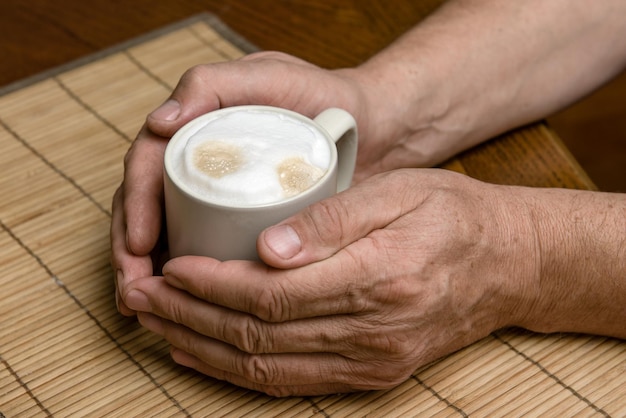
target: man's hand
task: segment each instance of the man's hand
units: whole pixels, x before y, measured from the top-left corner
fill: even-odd
[[[173,346],[174,360],[211,376],[277,396],[314,394],[390,388],[404,381],[416,368],[478,340],[493,330],[517,322],[525,316],[523,301],[537,271],[532,228],[524,215],[524,207],[505,187],[489,185],[444,170],[401,170],[373,177],[336,196],[319,203],[261,234],[258,241],[260,255],[267,264],[241,261],[221,262],[205,257],[183,257],[169,261],[163,268],[164,277],[139,279],[125,287],[124,301],[137,312],[141,324],[166,338]]]
[[[364,127],[369,119],[364,116],[364,104],[357,83],[344,75],[342,71],[331,72],[284,54],[267,52],[250,55],[238,61],[198,66],[191,69],[184,75],[169,99],[149,116],[125,158],[124,180],[113,200],[113,216],[111,228],[112,263],[116,277],[116,287],[122,290],[136,278],[150,276],[160,269],[155,261],[160,255],[159,238],[162,234],[163,208],[163,155],[168,140],[179,128],[192,119],[204,113],[223,107],[244,104],[264,104],[287,108],[312,117],[329,107],[342,107],[361,120]],[[115,294],[119,309],[123,314],[132,315],[133,311],[127,308],[118,290]],[[375,163],[361,170],[355,175],[363,177],[369,174],[365,171],[375,169]],[[361,143],[366,142],[367,132],[366,128],[360,137]]]

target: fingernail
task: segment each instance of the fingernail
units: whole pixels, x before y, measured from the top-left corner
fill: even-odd
[[[290,225],[278,225],[280,226],[273,227],[267,230],[264,235],[265,244],[278,256],[284,259],[290,259],[300,252],[302,248],[301,240],[295,230]]]
[[[171,121],[176,120],[180,113],[180,105],[178,101],[171,99],[167,99],[160,107],[153,111],[150,115],[151,118],[163,120],[167,121]]]
[[[126,305],[131,309],[138,311],[147,312],[151,312],[152,309],[148,298],[145,293],[138,290],[131,290],[126,296],[125,301]]]

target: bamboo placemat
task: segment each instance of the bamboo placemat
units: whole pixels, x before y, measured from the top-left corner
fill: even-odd
[[[521,330],[500,331],[442,360],[416,371],[409,380],[393,390],[321,397],[276,399],[214,380],[172,363],[165,342],[116,312],[109,258],[110,200],[122,177],[122,158],[148,112],[163,101],[186,68],[198,63],[233,59],[255,49],[211,16],[203,15],[61,69],[2,89],[0,99],[0,259],[2,292],[0,302],[0,418],[20,416],[369,416],[626,416],[626,343],[615,339],[572,335],[539,335]]]

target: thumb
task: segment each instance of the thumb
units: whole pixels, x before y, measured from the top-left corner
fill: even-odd
[[[189,69],[183,74],[171,95],[163,104],[147,116],[146,123],[151,131],[161,136],[169,138],[187,122],[205,113],[229,106],[249,104],[272,105],[290,108],[308,114],[316,114],[319,109],[294,109],[300,102],[299,97],[293,86],[294,81],[301,89],[309,84],[309,73],[295,74],[295,69],[299,69],[320,71],[318,68],[300,59],[281,53],[260,52],[246,56],[240,60],[198,65]],[[284,74],[289,74],[291,82],[285,80]],[[295,97],[286,102],[284,97]],[[274,83],[278,78],[281,83]]]
[[[412,189],[397,181],[399,176],[388,173],[370,178],[337,195],[311,205],[299,213],[263,231],[257,241],[257,250],[261,259],[270,266],[281,268],[291,268],[301,266],[328,258],[352,243],[367,236],[371,231],[383,228],[408,211],[405,202],[413,200],[399,194]]]

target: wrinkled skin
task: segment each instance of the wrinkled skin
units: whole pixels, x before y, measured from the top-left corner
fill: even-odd
[[[395,171],[376,176],[265,231],[259,238],[259,252],[267,264],[243,261],[220,262],[204,257],[183,257],[169,261],[163,268],[164,277],[139,278],[126,287],[125,299],[144,326],[165,337],[172,344],[175,361],[222,380],[277,396],[314,394],[390,388],[404,381],[416,368],[467,345],[498,328],[520,319],[524,314],[518,308],[526,290],[511,284],[518,277],[534,274],[533,249],[509,245],[519,236],[533,231],[518,220],[525,207],[503,187],[488,185],[443,170],[415,170]],[[283,233],[286,227],[298,233],[301,250],[287,260],[273,250],[272,243],[290,236]]]
[[[424,129],[417,134],[388,123],[387,116],[378,109],[377,96],[369,97],[371,82],[353,69],[330,71],[322,69],[297,58],[277,52],[263,52],[249,55],[237,61],[193,67],[184,74],[172,95],[159,109],[150,114],[125,158],[124,180],[113,199],[112,243],[112,264],[115,270],[117,288],[122,287],[136,278],[148,276],[159,271],[158,260],[163,259],[159,239],[162,233],[163,215],[163,154],[169,138],[185,123],[202,114],[220,108],[243,104],[263,104],[287,108],[311,117],[330,107],[340,107],[350,112],[356,118],[359,129],[359,148],[354,180],[358,182],[376,173],[408,165],[423,158],[418,147],[407,148],[406,144],[415,139],[435,137],[437,133]],[[126,315],[133,315],[116,289],[116,298],[120,312]],[[313,95],[310,86],[315,86]]]

